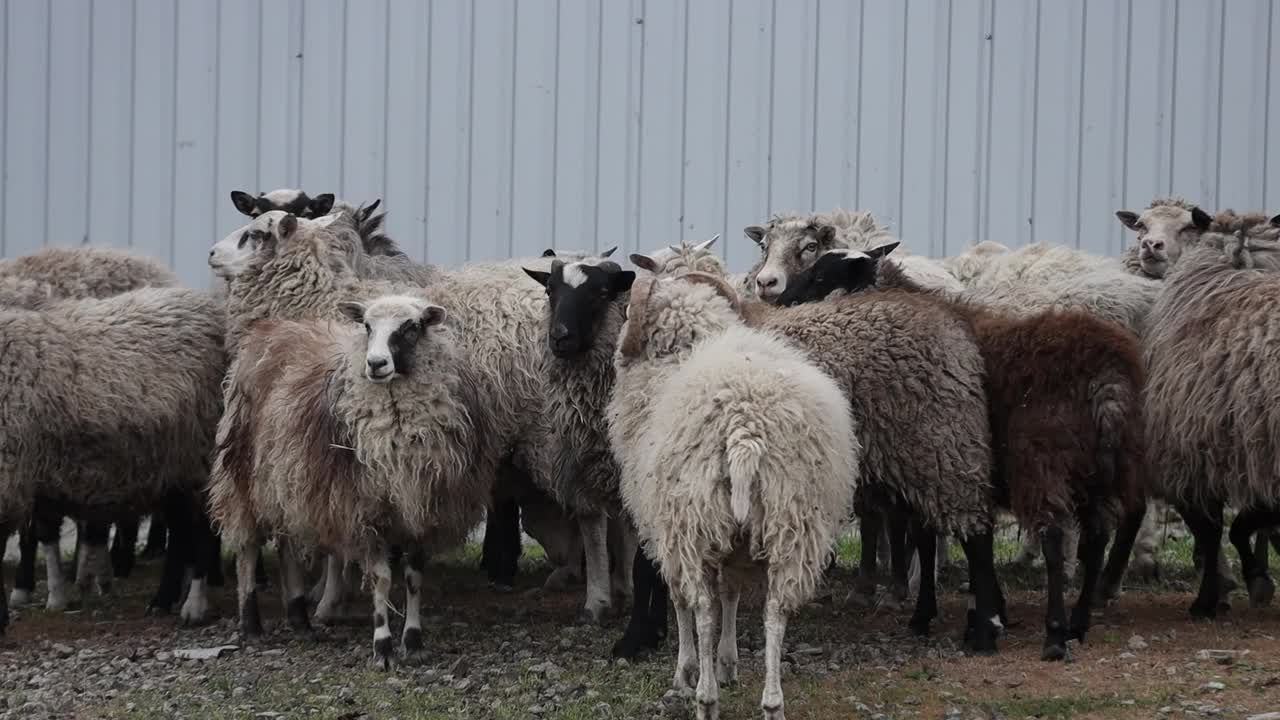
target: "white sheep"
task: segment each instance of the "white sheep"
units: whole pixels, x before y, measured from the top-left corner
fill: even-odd
[[[675,684],[679,689],[692,687],[695,667],[693,636],[696,621],[698,718],[718,718],[719,683],[737,680],[736,614],[743,583],[761,563],[766,568],[765,633],[765,679],[761,705],[767,718],[782,720],[781,658],[787,617],[814,594],[853,496],[860,454],[849,407],[835,381],[808,362],[803,352],[772,334],[746,328],[730,301],[732,289],[722,296],[713,285],[691,283],[688,276],[664,280],[644,278],[633,292],[617,356],[617,388],[610,406],[610,437],[623,466],[623,498],[675,596],[680,638]]]

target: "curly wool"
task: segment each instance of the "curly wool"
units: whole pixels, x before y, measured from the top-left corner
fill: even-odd
[[[38,310],[0,309],[0,440],[6,460],[0,464],[0,520],[22,519],[37,495],[68,509],[98,512],[132,511],[158,500],[168,488],[202,488],[216,420],[221,410],[220,385],[225,367],[222,307],[209,293],[175,288],[146,288],[104,299],[64,300]]]
[[[1143,343],[1148,372],[1146,400],[1148,460],[1158,483],[1152,490],[1172,502],[1203,504],[1209,501],[1224,501],[1236,507],[1280,506],[1280,485],[1274,481],[1280,470],[1280,394],[1280,365],[1272,348],[1280,335],[1280,322],[1273,308],[1280,299],[1280,278],[1274,272],[1280,265],[1280,228],[1257,228],[1241,238],[1206,233],[1198,247],[1187,250],[1165,278],[1165,287],[1153,307],[1151,324]]]
[[[991,451],[984,363],[968,326],[923,296],[899,290],[877,290],[786,308],[753,302],[742,305],[749,323],[791,339],[837,382],[851,403],[863,451],[864,487],[905,499],[907,503],[937,530],[963,537],[991,527]]]
[[[692,603],[703,585],[706,568],[723,566],[743,556],[766,565],[784,611],[792,611],[814,596],[857,482],[859,449],[847,405],[833,380],[806,361],[803,353],[777,337],[744,327],[728,303],[706,286],[675,281],[654,292],[648,302],[648,341],[641,357],[618,356],[618,387],[610,409],[612,439],[624,466],[623,496],[666,580],[677,594]]]
[[[171,287],[177,285],[177,278],[173,273],[155,261],[127,251],[113,248],[85,246],[81,247],[49,247],[21,257],[0,261],[0,305],[35,306],[56,298],[103,298],[146,287]],[[38,285],[40,291],[33,293],[33,285],[20,286],[8,283],[19,278]],[[15,297],[17,290],[24,291]]]

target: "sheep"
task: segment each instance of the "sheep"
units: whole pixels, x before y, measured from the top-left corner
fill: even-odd
[[[184,620],[202,620],[207,543],[213,542],[200,508],[190,507],[206,473],[213,431],[221,407],[219,389],[225,364],[222,348],[222,306],[208,293],[170,288],[143,288],[104,299],[66,300],[38,310],[0,309],[0,346],[6,348],[0,364],[0,455],[0,535],[35,512],[65,513],[87,518],[108,517],[167,501],[173,511],[168,521],[197,531],[196,575],[181,614]],[[175,544],[160,588],[151,607],[163,610],[175,601],[181,579],[180,544]]]
[[[1272,306],[1280,294],[1280,216],[1230,236],[1206,232],[1193,247],[1184,248],[1165,275],[1165,286],[1154,305],[1150,330],[1143,342],[1148,371],[1148,459],[1154,469],[1152,491],[1176,506],[1204,552],[1200,590],[1189,610],[1193,617],[1215,617],[1219,608],[1219,556],[1213,550],[1221,543],[1223,506],[1229,503],[1241,509],[1228,534],[1239,555],[1251,605],[1266,606],[1274,595],[1274,584],[1248,544],[1255,532],[1280,523],[1280,487],[1274,482],[1275,440],[1269,428],[1275,425],[1274,371]]]
[[[861,454],[849,409],[835,381],[810,363],[800,349],[769,333],[746,328],[735,310],[736,296],[727,286],[717,292],[714,276],[692,273],[673,279],[643,278],[632,294],[616,358],[618,385],[609,406],[609,436],[624,468],[622,486],[625,502],[674,593],[681,641],[674,682],[678,689],[693,689],[695,668],[698,718],[719,717],[719,684],[737,681],[736,608],[743,586],[762,572],[766,575],[764,717],[782,720],[781,661],[787,617],[814,595],[852,496]],[[697,661],[692,646],[696,616]]]
[[[317,219],[329,214],[335,203],[335,195],[331,193],[323,193],[312,198],[300,189],[282,188],[254,196],[247,192],[236,190],[230,192],[232,203],[237,210],[252,219],[271,211],[282,211],[304,219]]]
[[[1210,230],[1213,218],[1193,203],[1179,197],[1156,198],[1141,214],[1126,210],[1118,210],[1115,214],[1123,225],[1137,233],[1137,242],[1128,249],[1123,258],[1124,267],[1131,273],[1157,279],[1163,277],[1171,263],[1176,262],[1182,251],[1197,242],[1201,235]]]
[[[981,350],[988,375],[987,388],[991,418],[996,496],[1008,505],[1023,526],[1038,531],[1046,558],[1049,600],[1042,660],[1066,659],[1068,638],[1084,639],[1107,538],[1107,526],[1131,515],[1139,505],[1142,478],[1143,424],[1141,401],[1143,374],[1138,338],[1127,329],[1084,312],[1048,310],[1025,318],[1011,317],[980,303],[921,288],[891,261],[880,261],[884,253],[837,251],[823,255],[810,269],[793,278],[779,303],[789,304],[822,299],[833,289],[856,290],[874,284],[928,295],[970,325]],[[1063,599],[1063,524],[1075,518],[1084,533],[1084,583],[1068,625]]]
[[[794,213],[777,214],[765,225],[748,226],[743,232],[761,248],[762,257],[747,274],[748,282],[761,299],[772,300],[785,290],[789,277],[807,268],[825,251],[834,248],[868,249],[890,242],[891,236],[886,228],[878,224],[870,212],[851,212],[836,208],[832,212],[804,216]],[[922,256],[908,255],[903,260],[904,267],[913,278],[924,285],[952,290],[963,288],[939,263]]]
[[[0,260],[0,305],[36,309],[61,299],[101,298],[144,287],[171,287],[178,281],[169,270],[151,259],[120,249],[91,246],[49,247],[15,259]],[[34,589],[34,543],[31,534],[34,528],[22,530],[20,568],[9,602],[15,605],[28,604]],[[116,577],[128,576],[134,561],[133,547],[118,541],[111,554],[113,573]],[[61,518],[49,518],[45,528],[40,529],[41,541],[52,541],[61,524]],[[66,599],[55,594],[48,598],[50,609],[63,609]],[[102,576],[100,567],[92,569],[99,572],[98,585],[103,591],[110,585],[110,578]],[[62,587],[61,577],[53,579],[52,586]],[[82,587],[90,581],[86,575],[79,580]],[[105,532],[106,528],[96,529],[91,532]],[[136,534],[136,519],[132,525]],[[60,565],[53,568],[60,573]]]
[[[444,550],[461,543],[483,514],[496,472],[496,454],[481,450],[489,434],[483,386],[476,367],[467,359],[445,310],[417,295],[382,295],[366,303],[353,299],[341,301],[340,311],[351,322],[266,320],[252,327],[244,338],[230,382],[241,396],[254,398],[251,408],[236,407],[242,425],[221,424],[214,487],[217,491],[229,466],[249,465],[253,476],[252,501],[256,521],[284,533],[290,545],[321,548],[359,558],[374,583],[374,657],[387,668],[392,650],[387,597],[391,582],[390,543],[406,545],[408,603],[402,641],[408,653],[422,648],[420,594],[426,550]],[[213,512],[237,547],[252,545],[258,528],[238,522],[215,493]],[[257,623],[249,567],[239,567],[241,606],[249,610],[248,623]],[[244,447],[226,431],[253,434],[253,447]],[[298,597],[296,579],[285,577],[294,598]]]

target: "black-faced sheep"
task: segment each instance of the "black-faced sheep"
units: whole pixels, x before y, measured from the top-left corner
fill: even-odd
[[[855,490],[860,452],[848,406],[834,380],[808,362],[802,350],[769,333],[746,328],[736,309],[736,293],[714,276],[693,274],[671,279],[644,278],[633,292],[617,355],[618,384],[609,408],[610,436],[623,467],[622,495],[674,595],[681,640],[674,683],[677,688],[693,689],[695,669],[698,718],[718,718],[720,684],[737,680],[736,606],[745,582],[762,569],[767,573],[765,608],[765,677],[761,703],[765,718],[782,720],[781,660],[787,617],[814,594]],[[696,617],[696,661],[692,640]]]
[[[1143,424],[1141,402],[1143,371],[1137,337],[1122,327],[1081,312],[1048,311],[1025,318],[1011,318],[980,303],[920,288],[890,261],[880,262],[875,254],[846,252],[825,254],[813,267],[793,279],[781,302],[794,303],[822,298],[835,289],[858,291],[872,283],[916,293],[963,320],[971,328],[984,360],[992,436],[994,500],[1011,509],[1023,526],[1039,532],[1045,553],[1049,595],[1043,658],[1050,661],[1067,657],[1067,638],[1083,638],[1089,626],[1089,614],[1110,526],[1139,508],[1143,457]],[[1075,520],[1083,531],[1084,583],[1068,625],[1063,598],[1064,584],[1063,525]]]

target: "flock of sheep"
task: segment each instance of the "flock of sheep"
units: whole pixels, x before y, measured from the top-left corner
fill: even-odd
[[[208,262],[222,281],[210,292],[184,289],[155,262],[105,248],[50,249],[0,263],[0,538],[22,531],[22,557],[10,604],[32,601],[36,544],[46,559],[49,609],[66,607],[57,532],[65,515],[80,521],[76,582],[83,594],[129,572],[141,512],[169,530],[164,571],[150,609],[204,622],[224,543],[234,554],[242,633],[260,634],[261,543],[277,542],[285,615],[296,629],[342,613],[354,564],[373,590],[374,657],[386,667],[396,652],[390,622],[393,567],[404,566],[403,651],[424,648],[421,595],[429,556],[458,546],[485,519],[484,565],[495,584],[510,584],[522,528],[546,546],[558,587],[585,570],[584,617],[595,620],[630,600],[631,620],[613,652],[630,657],[663,641],[671,598],[680,630],[675,686],[694,693],[699,718],[717,717],[719,685],[736,680],[738,599],[747,586],[764,579],[765,717],[783,718],[780,660],[788,615],[818,592],[841,528],[856,514],[864,536],[856,592],[871,595],[886,563],[889,589],[900,600],[917,584],[911,630],[926,635],[937,612],[935,578],[951,537],[963,544],[972,596],[963,642],[974,653],[993,653],[1007,616],[992,553],[996,514],[1011,512],[1046,560],[1045,660],[1064,659],[1071,639],[1084,639],[1093,606],[1117,598],[1126,569],[1145,572],[1155,564],[1151,501],[1171,503],[1193,533],[1204,575],[1191,614],[1213,618],[1235,584],[1220,552],[1224,507],[1237,510],[1230,531],[1252,605],[1269,604],[1268,535],[1280,521],[1280,319],[1280,216],[1207,212],[1176,198],[1116,216],[1138,236],[1121,261],[1044,243],[1012,249],[987,241],[946,260],[910,254],[868,213],[783,214],[744,231],[760,248],[760,261],[744,276],[729,275],[707,241],[630,255],[631,271],[605,253],[567,252],[445,269],[413,262],[382,231],[385,215],[293,189],[256,195],[233,191],[232,202],[252,220],[212,247]],[[1069,614],[1063,595],[1077,561],[1082,570],[1079,599]],[[9,620],[0,573],[0,633]],[[319,583],[306,587],[311,562],[321,567]],[[113,522],[119,547],[106,550]]]

